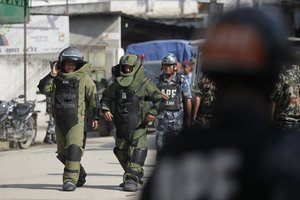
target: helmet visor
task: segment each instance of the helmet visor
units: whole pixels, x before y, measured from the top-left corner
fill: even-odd
[[[132,73],[133,69],[133,66],[127,65],[122,65],[121,68],[121,72],[124,74],[128,74]]]

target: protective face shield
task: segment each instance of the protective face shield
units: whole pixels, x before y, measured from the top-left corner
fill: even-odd
[[[163,74],[168,75],[173,75],[175,71],[176,72],[177,70],[177,66],[173,64],[163,64],[162,67]]]
[[[76,70],[77,70],[82,67],[85,63],[83,59],[83,55],[77,48],[71,47],[69,47],[65,49],[60,53],[58,60],[58,64],[57,64],[59,69],[64,70],[64,66],[66,62],[71,62],[75,64],[76,66]]]
[[[129,55],[125,55],[120,58],[119,67],[119,76],[116,77],[116,79],[117,83],[123,87],[125,87],[129,86],[132,82],[136,74],[140,69],[142,65],[142,63],[138,55],[132,54],[127,54]]]
[[[121,72],[124,74],[130,74],[133,70],[133,66],[127,65],[122,65],[121,68]]]

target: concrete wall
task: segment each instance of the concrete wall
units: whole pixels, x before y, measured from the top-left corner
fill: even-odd
[[[76,46],[84,52],[85,56],[88,61],[92,62],[95,70],[99,70],[103,72],[104,76],[103,78],[111,78],[111,67],[117,63],[119,58],[118,53],[121,47],[121,17],[118,15],[98,15],[87,15],[83,16],[79,15],[70,17],[70,46]]]
[[[93,63],[95,70],[102,70],[104,78],[111,78],[111,67],[117,63],[121,53],[122,53],[121,46],[121,20],[119,15],[98,15],[96,16],[75,16],[70,19],[70,46],[78,46],[83,52],[85,56],[85,59]],[[17,55],[0,55],[0,66],[1,70],[0,77],[0,100],[9,100],[21,94],[24,94],[24,58],[22,54]],[[36,95],[37,89],[37,85],[40,79],[48,73],[50,72],[49,61],[58,59],[58,53],[50,53],[48,54],[31,54],[27,55],[27,91],[26,95],[28,100],[39,99],[41,95]]]
[[[33,1],[31,6],[35,7],[39,6],[62,5],[59,7],[53,8],[49,7],[48,10],[46,7],[37,9],[31,9],[36,13],[50,13],[62,14],[68,12],[69,14],[78,13],[86,13],[89,9],[88,13],[103,12],[122,12],[127,14],[136,15],[166,16],[172,16],[185,14],[186,15],[197,13],[198,9],[197,4],[198,0],[109,0],[111,1],[103,0],[68,0],[68,10],[66,5],[66,1],[50,1],[46,2],[40,1]],[[204,0],[205,3],[208,0]],[[81,3],[84,5],[79,5]]]
[[[127,14],[137,15],[146,13],[147,15],[156,16],[165,16],[163,17],[170,16],[181,15],[185,14],[186,15],[196,13],[198,12],[197,7],[197,1],[193,0],[148,0],[140,1],[129,1],[113,0],[115,1],[111,1],[111,11],[121,11]]]
[[[7,56],[9,55],[3,56],[3,54],[0,58],[0,65],[1,69],[0,78],[0,92],[1,90],[0,100],[9,100],[21,94],[24,94],[24,59],[23,55],[13,55]],[[46,74],[50,72],[49,61],[52,60],[57,59],[57,54],[49,54],[45,55],[41,54],[37,54],[33,55],[28,55],[27,62],[27,100],[33,100],[38,98],[36,94],[37,89],[37,85],[41,77],[45,76]]]
[[[24,64],[22,55],[5,56],[1,55],[0,58],[0,66],[1,70],[0,77],[0,100],[4,100],[8,101],[16,97],[21,94],[24,94]],[[45,96],[40,94],[35,94],[38,90],[37,86],[40,79],[50,72],[49,61],[57,59],[58,55],[56,54],[38,54],[34,55],[29,55],[27,61],[27,100],[34,100],[41,101],[45,99]],[[46,106],[46,102],[36,103],[36,110],[42,111],[38,115],[38,125],[39,129],[45,130],[46,126],[46,122],[48,119],[48,115],[45,115]]]

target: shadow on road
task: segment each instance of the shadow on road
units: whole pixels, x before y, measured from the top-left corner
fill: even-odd
[[[85,185],[82,187],[92,189],[96,189],[111,190],[115,191],[117,190],[122,191],[122,188],[117,185]]]
[[[62,191],[62,187],[61,184],[3,184],[5,185],[0,185],[0,189],[3,188],[7,188],[22,189],[41,190],[51,190]],[[117,191],[115,190],[123,191],[122,188],[117,185],[89,185],[87,184],[82,187],[82,188],[97,189],[110,190]]]
[[[32,189],[37,189],[41,190],[39,189],[54,190],[62,190],[61,184],[3,184],[5,185],[1,185],[0,188],[15,188]]]
[[[91,176],[99,176],[110,177],[108,176],[117,177],[121,177],[124,175],[120,174],[107,174],[93,173],[88,173],[87,171],[87,175],[88,177]],[[62,173],[49,173],[46,175],[57,176],[62,176]]]

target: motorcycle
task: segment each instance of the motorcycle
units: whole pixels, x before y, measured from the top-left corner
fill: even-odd
[[[36,103],[35,101],[30,101],[22,102],[21,99],[24,98],[24,95],[20,95],[19,97],[15,98],[8,102],[6,101],[0,101],[0,140],[10,141],[10,147],[16,147],[22,149],[27,149],[30,145],[34,143],[37,133],[37,115],[39,111],[34,111]]]

